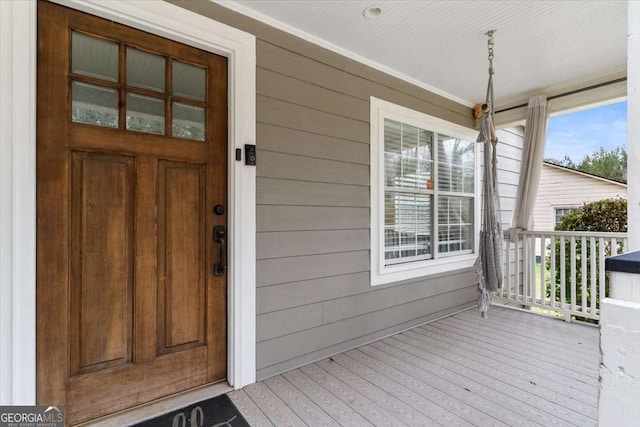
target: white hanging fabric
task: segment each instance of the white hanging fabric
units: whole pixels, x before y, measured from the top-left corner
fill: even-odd
[[[533,213],[543,162],[548,116],[546,95],[530,97],[526,121],[519,180],[515,204],[512,226],[516,228],[528,230],[533,229]]]

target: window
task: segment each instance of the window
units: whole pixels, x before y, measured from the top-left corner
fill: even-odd
[[[565,207],[567,206],[563,207],[554,207],[553,210],[553,214],[552,219],[554,228],[561,220],[564,215],[570,212],[576,208],[578,206]]]
[[[476,173],[478,169],[474,131],[442,120],[371,97],[371,269],[373,286],[471,266],[476,257],[476,226],[478,217]]]
[[[77,31],[71,31],[71,119],[73,123],[162,135],[198,141],[206,141],[206,103],[207,68],[203,65],[188,64],[170,56],[144,51],[117,41],[111,40]],[[171,116],[171,122],[165,119]]]

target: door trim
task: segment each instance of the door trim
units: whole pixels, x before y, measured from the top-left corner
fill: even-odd
[[[9,64],[10,72],[1,74],[0,89],[2,96],[0,107],[0,233],[3,237],[0,243],[0,340],[3,344],[0,354],[0,404],[35,404],[36,388],[36,252],[35,241],[36,219],[36,62],[37,20],[36,1],[31,0],[22,2],[0,2],[2,11],[0,57],[3,63]],[[228,383],[236,388],[255,382],[256,374],[256,255],[256,168],[235,161],[235,149],[247,144],[255,144],[256,113],[255,100],[256,53],[255,36],[165,2],[129,2],[118,0],[87,2],[76,0],[51,0],[56,3],[229,58],[228,225],[229,244],[228,293]]]

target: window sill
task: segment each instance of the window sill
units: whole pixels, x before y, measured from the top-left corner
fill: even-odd
[[[429,260],[404,264],[398,264],[380,268],[379,271],[372,267],[371,274],[371,286],[375,286],[419,278],[427,278],[432,275],[473,267],[478,255],[476,254],[469,254],[465,255],[456,256],[435,260]]]

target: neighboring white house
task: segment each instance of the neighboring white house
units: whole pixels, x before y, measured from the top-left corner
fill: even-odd
[[[542,231],[552,231],[556,224],[565,213],[585,203],[616,197],[627,198],[627,184],[550,163],[544,162],[542,169],[534,211],[534,229]]]

